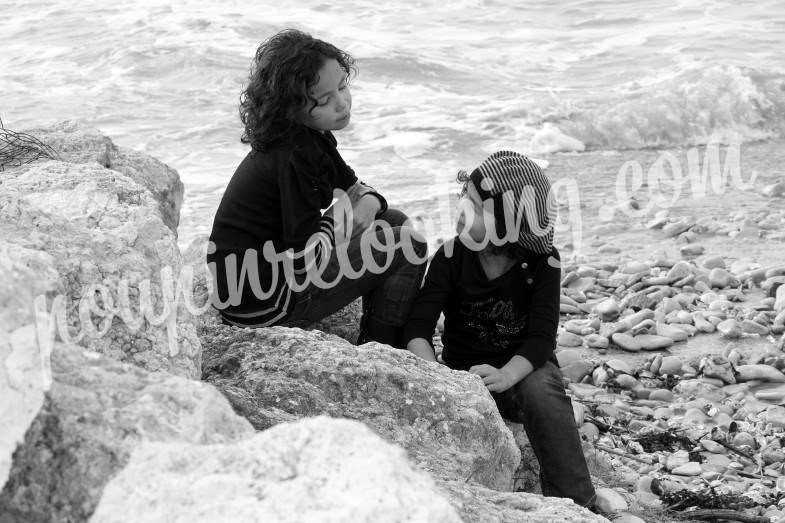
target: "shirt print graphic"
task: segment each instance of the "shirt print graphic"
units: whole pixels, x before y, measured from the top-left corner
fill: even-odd
[[[516,309],[512,300],[502,300],[492,297],[479,301],[464,302],[459,309],[459,313],[467,326],[477,332],[480,339],[488,349],[496,350],[503,352],[507,350],[515,337],[521,334],[526,325],[527,315],[519,313]]]

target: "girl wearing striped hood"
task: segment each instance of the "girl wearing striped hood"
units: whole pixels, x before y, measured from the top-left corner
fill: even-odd
[[[440,312],[445,314],[442,360],[452,369],[468,371],[481,377],[496,402],[502,416],[516,422],[523,423],[541,467],[542,495],[567,497],[584,506],[593,506],[594,492],[575,425],[571,403],[565,392],[554,352],[559,316],[561,270],[558,251],[553,247],[553,228],[555,221],[555,204],[549,181],[538,166],[525,156],[509,151],[500,151],[492,155],[470,174],[460,172],[458,179],[463,185],[457,227],[458,235],[442,245],[433,257],[422,288],[412,308],[403,335],[409,351],[427,360],[437,361],[431,341]]]

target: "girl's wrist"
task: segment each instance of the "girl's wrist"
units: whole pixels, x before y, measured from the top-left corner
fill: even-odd
[[[375,192],[368,192],[360,199],[362,200],[371,195],[375,201],[374,204],[378,206],[374,213],[376,217],[383,213],[387,210],[387,202],[382,196]]]

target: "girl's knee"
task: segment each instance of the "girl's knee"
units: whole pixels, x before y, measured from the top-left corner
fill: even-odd
[[[417,265],[424,264],[427,258],[427,244],[423,236],[410,226],[405,225],[386,228],[377,229],[376,233],[379,244],[384,246],[386,250],[390,250],[394,247],[396,252],[397,257],[402,257],[412,265]],[[393,241],[395,246],[390,245],[391,241]]]
[[[530,403],[543,404],[545,398],[557,398],[563,396],[567,398],[558,370],[552,362],[546,362],[544,365],[534,370],[525,378],[516,385],[516,393],[521,399]]]
[[[389,208],[376,219],[387,224],[391,227],[399,227],[403,225],[407,222],[408,218],[406,214],[399,210],[394,208]]]

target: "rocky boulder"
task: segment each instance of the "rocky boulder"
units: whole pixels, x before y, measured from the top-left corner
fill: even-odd
[[[0,235],[12,250],[24,250],[46,254],[58,276],[56,285],[49,285],[40,305],[43,325],[49,322],[49,330],[55,329],[62,342],[76,344],[152,370],[162,370],[190,377],[199,376],[201,350],[193,323],[193,315],[185,305],[174,306],[179,289],[187,293],[190,285],[179,286],[181,259],[174,232],[165,225],[157,202],[150,191],[129,177],[94,163],[79,164],[56,161],[41,161],[4,172],[0,201]]]
[[[91,523],[125,522],[130,513],[136,520],[150,523],[179,521],[188,522],[236,521],[251,522],[385,522],[418,521],[459,523],[461,519],[429,476],[411,465],[402,449],[384,442],[363,424],[354,421],[317,417],[281,424],[238,443],[207,445],[180,443],[150,443],[140,446],[132,455],[128,466],[108,483]]]
[[[222,325],[203,330],[201,339],[205,352],[203,379],[215,385],[226,394],[237,413],[247,418],[256,429],[263,430],[282,421],[323,414],[362,421],[387,441],[401,445],[415,462],[438,478],[471,480],[489,487],[505,490],[512,488],[512,475],[521,457],[511,433],[506,427],[492,399],[479,378],[468,373],[453,371],[442,365],[426,362],[408,352],[373,343],[357,347],[337,337],[314,331],[276,327],[264,329],[239,329]]]
[[[176,234],[184,193],[184,188],[177,171],[149,155],[133,150],[117,146],[98,130],[75,121],[63,121],[51,126],[26,130],[25,132],[34,136],[53,149],[63,161],[70,163],[97,163],[102,166],[127,176],[148,190],[158,203],[159,210],[165,224]]]
[[[235,414],[223,396],[207,384],[163,373],[151,373],[133,365],[125,364],[79,347],[57,343],[51,355],[51,386],[43,395],[43,404],[14,454],[9,477],[0,495],[0,513],[27,522],[50,521],[84,521],[91,515],[108,481],[126,465],[131,451],[143,441],[182,442],[197,444],[225,443],[252,436],[253,431],[248,422]]]
[[[607,522],[607,519],[575,504],[572,500],[564,498],[546,497],[524,492],[502,492],[471,483],[456,481],[443,481],[439,483],[465,522],[500,523],[546,523],[559,522],[566,523],[579,522],[584,523]]]
[[[42,404],[44,391],[48,386],[48,351],[39,346],[32,304],[36,296],[56,291],[59,285],[59,275],[55,267],[55,261],[47,252],[19,247],[0,239],[0,266],[3,274],[0,278],[0,419],[4,427],[0,431],[0,488],[5,482],[10,466],[11,455]]]

